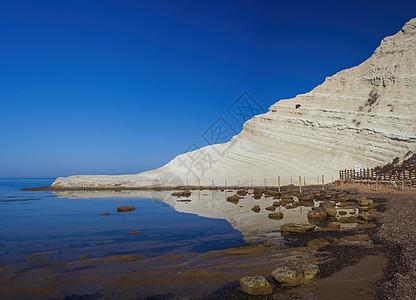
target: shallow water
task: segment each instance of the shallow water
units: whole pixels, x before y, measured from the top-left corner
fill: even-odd
[[[120,193],[104,197],[97,195],[83,198],[82,194],[77,197],[68,198],[62,195],[47,191],[20,191],[25,187],[49,186],[55,179],[0,179],[0,262],[8,265],[26,261],[30,255],[49,251],[54,261],[65,262],[77,260],[84,255],[90,255],[91,258],[122,254],[139,254],[149,257],[181,253],[202,253],[213,250],[225,249],[243,244],[244,240],[242,234],[231,226],[227,220],[202,217],[195,214],[179,212],[162,201],[140,195],[126,196]],[[123,205],[134,206],[137,210],[127,213],[117,213],[116,208]],[[109,211],[109,216],[98,215]],[[129,232],[141,232],[134,235]]]

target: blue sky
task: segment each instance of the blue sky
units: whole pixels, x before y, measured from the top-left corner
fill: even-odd
[[[410,1],[117,1],[24,1],[0,1],[0,129],[0,177],[51,177],[78,174],[113,174],[136,173],[161,166],[177,155],[184,152],[193,142],[198,141],[198,146],[204,146],[201,135],[221,116],[238,132],[242,127],[225,112],[245,90],[265,109],[280,99],[288,98],[307,92],[338,71],[357,65],[369,57],[385,36],[395,34],[407,21],[416,16],[416,1]]]

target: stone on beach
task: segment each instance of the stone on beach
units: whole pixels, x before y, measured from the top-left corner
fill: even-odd
[[[253,276],[246,276],[240,279],[240,283],[241,289],[244,293],[255,296],[266,295],[270,295],[273,293],[273,289],[269,281],[266,280],[263,276],[259,275],[255,275]]]
[[[316,247],[318,248],[326,246],[330,244],[330,242],[325,239],[321,238],[322,239],[315,239],[308,241],[307,245],[309,246],[307,247]]]
[[[326,218],[327,214],[326,213],[322,207],[313,207],[311,211],[309,211],[307,215],[308,219],[321,219]]]
[[[253,194],[253,198],[256,199],[260,199],[262,195],[263,191],[260,189],[254,189]]]
[[[117,208],[117,212],[120,213],[126,212],[130,212],[135,210],[135,207],[131,206],[118,206]]]
[[[358,221],[356,217],[354,216],[350,216],[348,217],[340,217],[338,220],[338,222],[343,223],[356,223]]]
[[[248,191],[246,190],[238,190],[237,193],[239,196],[246,196],[248,193]]]
[[[327,216],[331,217],[335,217],[337,213],[336,209],[334,208],[336,207],[335,203],[329,202],[321,202],[320,205],[327,215]]]
[[[267,209],[265,210],[274,211],[276,210],[276,206],[270,206],[265,208]]]
[[[282,212],[277,212],[273,213],[270,213],[268,216],[268,218],[272,219],[279,220],[283,219],[283,215],[284,216]]]
[[[362,207],[369,207],[373,206],[374,203],[373,202],[371,199],[361,198],[359,198],[358,200],[357,198],[359,206]]]
[[[314,230],[316,226],[315,225],[296,223],[288,223],[281,226],[281,234],[284,235],[289,235],[300,234],[305,233],[305,232]]]
[[[338,230],[341,226],[341,223],[340,222],[332,221],[334,222],[330,222],[328,225],[328,228],[338,228]]]
[[[272,275],[275,280],[283,286],[292,287],[311,282],[319,273],[319,269],[317,265],[312,264],[304,262],[299,262],[293,261],[295,262],[290,262],[281,267],[277,268],[272,271]]]

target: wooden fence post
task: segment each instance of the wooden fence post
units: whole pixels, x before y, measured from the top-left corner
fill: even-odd
[[[280,182],[280,176],[278,176],[278,191],[280,192],[281,191]]]

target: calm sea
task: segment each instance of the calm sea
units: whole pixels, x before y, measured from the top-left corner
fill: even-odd
[[[87,253],[91,258],[122,254],[141,254],[149,257],[172,254],[197,252],[201,253],[213,250],[223,249],[243,244],[244,240],[242,234],[236,230],[225,220],[205,218],[196,215],[177,212],[171,207],[152,199],[115,197],[79,199],[58,198],[53,192],[47,191],[38,192],[22,191],[24,187],[48,186],[54,181],[53,177],[45,179],[0,179],[0,263],[10,264],[24,262],[29,255],[45,252],[53,253],[54,260],[64,262],[76,260]],[[122,205],[134,206],[137,210],[127,213],[116,213],[116,207]],[[99,213],[109,212],[110,216],[100,216]],[[134,235],[129,232],[140,232]]]

